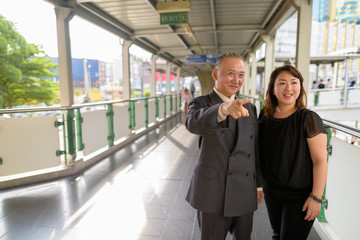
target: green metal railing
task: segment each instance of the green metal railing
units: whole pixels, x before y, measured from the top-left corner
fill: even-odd
[[[108,104],[107,107],[107,112],[106,114],[108,122],[108,134],[107,138],[108,142],[108,146],[110,147],[114,145],[114,140],[115,136],[114,131],[114,115],[113,106],[112,104]]]
[[[159,100],[162,96],[164,99],[164,119],[167,115],[166,102],[167,97],[170,96],[170,112],[173,112],[173,97],[175,97],[175,104],[181,98],[180,94],[172,94],[170,95],[161,95],[154,97],[140,98],[136,98],[128,100],[111,101],[91,103],[75,105],[71,107],[57,107],[35,108],[11,109],[0,109],[0,115],[5,114],[38,112],[47,111],[61,111],[60,120],[55,120],[54,126],[58,127],[62,126],[63,144],[62,151],[61,149],[56,151],[56,156],[64,155],[65,164],[68,164],[67,159],[67,154],[72,155],[76,153],[76,151],[82,151],[85,147],[83,140],[83,133],[82,129],[83,119],[81,115],[81,108],[101,106],[106,106],[107,109],[106,114],[108,129],[107,140],[109,148],[114,145],[115,136],[114,129],[114,112],[113,105],[120,103],[128,103],[129,121],[129,130],[131,131],[135,130],[136,125],[135,104],[138,101],[144,101],[145,103],[144,107],[145,115],[145,127],[148,128],[149,124],[149,99],[155,99],[155,119],[159,118]],[[175,106],[176,112],[178,111],[177,105]]]
[[[328,205],[328,201],[326,198],[326,183],[324,189],[322,196],[323,201],[324,200],[323,204],[321,206],[321,210],[319,215],[317,219],[318,219],[319,222],[327,222],[325,215],[325,209],[327,209]],[[327,131],[327,163],[329,160],[329,156],[331,156],[332,152],[332,147],[330,143],[331,137],[331,132],[330,127],[326,125],[325,127]]]
[[[76,130],[77,150],[79,151],[83,150],[85,146],[84,146],[82,138],[82,127],[81,127],[83,122],[83,118],[81,117],[81,113],[79,107],[77,110],[76,108],[75,120]]]

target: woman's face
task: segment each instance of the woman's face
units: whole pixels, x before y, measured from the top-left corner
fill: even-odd
[[[279,107],[287,105],[293,105],[295,106],[296,101],[300,94],[301,87],[300,80],[292,75],[290,72],[286,71],[281,71],[275,80],[273,93],[276,97],[278,102]]]

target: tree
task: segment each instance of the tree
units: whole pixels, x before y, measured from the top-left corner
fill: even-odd
[[[38,103],[42,102],[48,104],[59,99],[59,85],[50,79],[57,74],[52,70],[57,68],[57,64],[52,63],[52,60],[42,51],[38,45],[28,43],[23,36],[18,33],[13,23],[0,15],[0,108],[8,108],[13,106],[34,103]]]

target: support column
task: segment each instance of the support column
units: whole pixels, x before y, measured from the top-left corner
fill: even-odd
[[[251,67],[251,92],[250,96],[252,97],[256,97],[256,82],[257,66],[256,57],[254,52],[253,51],[250,55],[252,60]]]
[[[350,61],[350,59],[348,58],[346,58],[345,63],[345,76],[344,91],[344,95],[343,93],[344,98],[343,101],[345,109],[347,107],[349,84],[349,79],[348,81],[349,76],[349,72],[350,66],[349,67]]]
[[[179,66],[177,69],[177,79],[176,88],[176,92],[179,93],[181,92],[180,85],[180,75],[181,69]]]
[[[170,81],[171,69],[171,63],[169,62],[167,62],[166,69],[167,80],[166,83],[166,94],[169,94],[167,95],[171,94],[171,85]]]
[[[264,98],[265,98],[268,86],[268,84],[270,80],[270,76],[272,72],[274,69],[275,62],[274,51],[275,46],[274,45],[275,41],[274,40],[274,35],[264,34],[265,35],[261,35],[262,39],[264,40],[266,44],[265,59],[264,81],[264,92],[263,94]]]
[[[335,89],[338,84],[338,78],[339,66],[339,62],[335,62],[334,65],[334,74],[333,85],[333,89]]]
[[[245,65],[245,78],[242,89],[242,94],[248,96],[249,96],[249,92],[250,78],[250,59],[248,56],[248,59],[244,62],[246,62]]]
[[[60,103],[62,107],[70,106],[74,104],[73,89],[72,62],[70,41],[69,24],[70,20],[73,18],[74,14],[71,9],[59,7],[55,7],[57,30],[58,52],[59,75],[60,91]]]
[[[130,74],[130,57],[129,49],[132,44],[132,41],[128,40],[124,40],[123,44],[122,45],[122,54],[123,74],[123,99],[126,100],[130,99],[131,97],[131,93]]]
[[[294,0],[294,2],[297,6],[298,10],[298,17],[297,36],[296,55],[295,60],[297,69],[301,72],[304,79],[303,87],[307,92],[309,85],[309,77],[310,55],[310,48],[311,32],[312,10],[312,6],[311,1],[307,0]]]
[[[90,74],[90,70],[89,72],[88,69],[87,59],[83,58],[84,77],[84,85],[86,98],[86,102],[90,102],[91,98],[91,82],[89,78]]]
[[[156,95],[156,60],[158,56],[158,55],[153,54],[151,60],[151,81],[150,85],[151,87],[150,92],[150,96],[153,97]]]
[[[59,7],[55,7],[56,21],[57,33],[58,51],[58,55],[60,94],[60,103],[62,107],[69,107],[74,104],[73,83],[72,68],[71,45],[69,27],[69,22],[74,17],[74,13],[71,9]],[[65,165],[74,165],[76,157],[76,144],[74,131],[75,127],[74,120],[74,110],[70,110],[66,111],[62,111],[64,122],[64,135]]]

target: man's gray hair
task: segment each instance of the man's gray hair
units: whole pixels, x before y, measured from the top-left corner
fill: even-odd
[[[224,59],[225,58],[229,57],[233,58],[236,58],[242,60],[244,63],[244,59],[240,54],[233,52],[229,52],[219,56],[215,64],[215,68],[216,68],[221,65]]]

